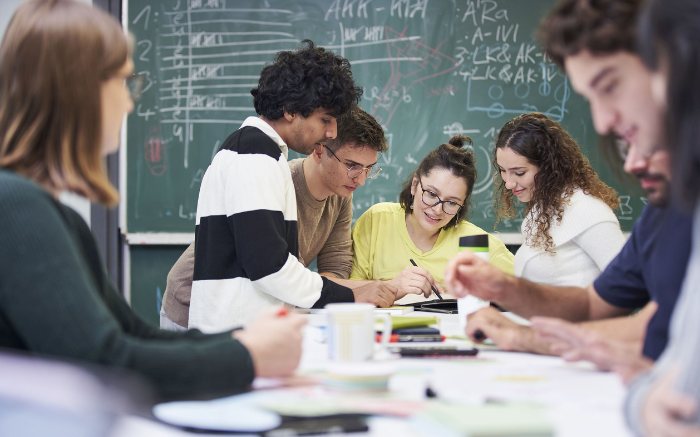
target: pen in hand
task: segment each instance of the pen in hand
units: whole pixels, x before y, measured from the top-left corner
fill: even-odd
[[[430,285],[432,290],[435,294],[441,301],[444,300],[443,298],[434,286]],[[414,260],[412,259],[410,259],[411,264],[416,267],[418,267]]]

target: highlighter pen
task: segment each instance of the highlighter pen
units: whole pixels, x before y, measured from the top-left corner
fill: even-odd
[[[444,300],[443,298],[438,292],[435,287],[431,285],[431,288],[432,290],[441,301]],[[416,263],[415,263],[413,259],[410,259],[410,263],[411,262],[413,266],[418,267]]]

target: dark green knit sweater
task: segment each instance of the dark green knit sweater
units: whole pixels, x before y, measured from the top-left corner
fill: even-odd
[[[75,211],[59,203],[45,191],[32,182],[11,172],[0,169],[0,346],[129,369],[138,373],[152,382],[161,400],[219,396],[245,390],[254,378],[252,360],[244,346],[231,338],[230,332],[206,336],[197,330],[180,333],[165,331],[152,327],[135,315],[108,278],[101,264],[94,239],[87,225]]]

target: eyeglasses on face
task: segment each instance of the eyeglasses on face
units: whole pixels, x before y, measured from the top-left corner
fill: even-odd
[[[125,84],[130,93],[131,99],[136,102],[140,97],[143,91],[146,80],[146,75],[142,74],[133,74],[125,79]]]
[[[367,171],[367,178],[370,179],[375,178],[382,170],[380,166],[376,164],[366,167],[362,167],[358,165],[351,166],[349,167],[345,164],[337,157],[333,151],[324,144],[324,146],[341,164],[347,168],[347,174],[350,179],[353,179],[359,177],[363,171]]]
[[[622,138],[615,138],[615,146],[616,150],[622,161],[626,161],[629,155],[632,146],[628,142]],[[657,145],[652,147],[650,148],[652,149],[641,155],[641,157],[645,159],[649,159],[657,152],[662,149]]]
[[[425,205],[432,207],[436,206],[437,204],[441,204],[442,209],[446,214],[451,215],[455,215],[461,210],[462,206],[464,206],[452,201],[447,201],[441,200],[437,194],[429,190],[423,189],[420,177],[418,177],[419,184],[422,191],[422,200]]]

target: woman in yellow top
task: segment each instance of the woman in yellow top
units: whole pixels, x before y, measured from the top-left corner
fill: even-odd
[[[448,260],[458,252],[458,242],[460,237],[487,233],[466,220],[477,172],[474,153],[465,148],[465,143],[471,146],[471,139],[463,136],[455,136],[449,142],[432,151],[422,160],[411,179],[406,182],[399,196],[399,203],[380,203],[373,206],[360,216],[353,228],[353,266],[350,279],[361,280],[388,280],[399,289],[396,297],[403,297],[399,303],[417,301],[430,296],[432,285],[441,293],[445,291],[441,285]],[[490,262],[505,272],[512,275],[514,257],[500,240],[489,234]],[[411,265],[412,259],[418,267]]]

